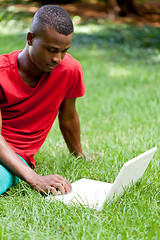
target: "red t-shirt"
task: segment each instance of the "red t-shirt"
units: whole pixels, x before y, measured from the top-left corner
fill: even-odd
[[[50,73],[44,73],[36,87],[34,88],[29,87],[23,80],[18,72],[17,61],[17,57],[20,51],[16,51],[9,54],[3,55],[0,56],[0,105],[2,116],[2,135],[15,152],[22,156],[29,164],[35,165],[34,156],[37,152],[45,140],[57,115],[60,105],[64,99],[75,98],[83,96],[85,93],[85,88],[82,69],[78,61],[68,54],[66,54],[64,58],[58,66]]]

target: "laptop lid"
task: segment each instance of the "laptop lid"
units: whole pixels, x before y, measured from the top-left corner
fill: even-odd
[[[129,187],[138,181],[143,175],[148,165],[157,149],[157,147],[155,147],[151,149],[132,159],[125,163],[124,164],[114,182],[111,189],[106,197],[106,200],[112,199],[112,198],[116,199],[118,197],[122,195],[126,187]]]

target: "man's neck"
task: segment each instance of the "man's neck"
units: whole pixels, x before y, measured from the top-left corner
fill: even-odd
[[[24,81],[27,85],[34,88],[38,83],[44,73],[44,72],[41,71],[34,65],[29,56],[27,48],[25,47],[23,51],[19,53],[17,60],[18,70],[20,75]]]

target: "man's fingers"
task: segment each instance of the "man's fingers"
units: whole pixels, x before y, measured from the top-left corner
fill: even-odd
[[[64,185],[61,183],[56,183],[54,187],[55,187],[57,191],[57,188],[61,193],[62,195],[66,193],[67,191],[65,185]]]
[[[63,181],[63,186],[65,190],[65,192],[68,192],[66,193],[71,192],[72,188],[71,184],[67,181],[68,182]]]
[[[55,174],[56,175],[39,176],[39,178],[37,182],[33,187],[34,187],[34,189],[43,194],[43,193],[46,194],[52,193],[50,194],[57,195],[58,193],[58,189],[62,194],[66,193],[71,192],[72,187],[71,186],[70,182],[59,175]]]
[[[61,189],[61,185],[63,188],[63,192],[71,192],[72,188],[71,184],[70,183],[67,179],[64,178],[59,175],[57,175],[57,183],[55,185],[61,192],[62,187]]]
[[[50,193],[54,195],[54,196],[58,194],[58,193],[54,187],[50,187],[49,190],[48,194],[49,193]]]

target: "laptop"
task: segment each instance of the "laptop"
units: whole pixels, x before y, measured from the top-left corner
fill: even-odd
[[[95,180],[83,178],[71,184],[72,186],[72,192],[62,195],[57,195],[53,197],[49,196],[46,198],[56,201],[58,200],[67,204],[81,204],[87,207],[93,208],[101,211],[103,208],[105,203],[114,200],[123,195],[125,189],[132,186],[134,184],[142,177],[148,165],[157,149],[157,147],[155,147],[125,163],[124,164],[121,169],[113,184]]]

